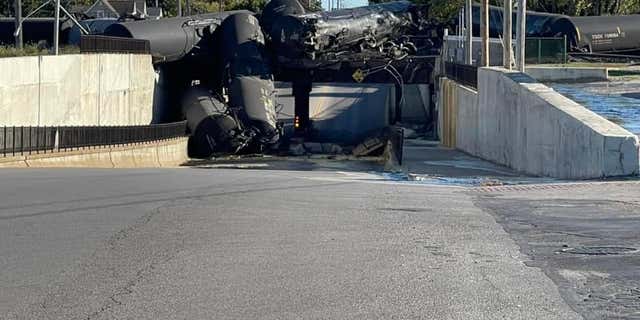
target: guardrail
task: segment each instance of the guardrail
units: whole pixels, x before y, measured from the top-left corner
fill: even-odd
[[[148,40],[106,36],[96,35],[82,35],[80,39],[80,49],[81,53],[125,53],[146,54],[150,54],[150,43]]]
[[[5,157],[10,156],[30,154],[47,153],[112,145],[119,145],[140,144],[187,136],[187,121],[180,122],[142,126],[74,126],[38,127],[26,126],[0,127],[0,156]]]
[[[464,85],[472,87],[477,88],[477,73],[478,68],[474,66],[470,65],[459,64],[450,62],[445,62],[445,73],[447,77],[451,79]]]

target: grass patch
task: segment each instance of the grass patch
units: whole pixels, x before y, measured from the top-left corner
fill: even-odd
[[[0,46],[0,58],[7,57],[34,56],[49,55],[53,53],[47,48],[43,48],[35,44],[29,44],[20,49],[13,46]],[[80,54],[80,49],[76,46],[61,46],[59,50],[61,54]]]
[[[620,69],[616,69],[612,70],[609,70],[609,76],[614,76],[618,77],[627,76],[640,76],[640,70],[636,69],[626,69],[628,70]]]

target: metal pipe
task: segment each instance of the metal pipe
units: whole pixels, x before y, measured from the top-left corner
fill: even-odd
[[[15,30],[19,30],[20,24],[21,24],[22,14],[22,4],[21,0],[15,0]],[[21,32],[18,32],[15,36],[15,44],[18,49],[24,48],[23,47],[23,36]]]
[[[469,65],[473,65],[473,50],[472,52],[473,44],[473,20],[472,22],[473,17],[472,10],[473,12],[472,0],[466,0],[465,18],[466,30],[466,36],[465,59],[465,63]]]
[[[482,0],[481,7],[481,22],[480,27],[482,42],[482,49],[481,47],[482,55],[482,61],[480,65],[486,67],[490,65],[489,50],[489,19],[488,15],[489,13],[489,9],[488,0]]]
[[[35,9],[26,16],[20,19],[19,25],[14,32],[14,37],[20,34],[22,34],[22,25],[26,19],[30,17],[36,13],[41,9],[50,3],[51,3],[52,0],[47,0],[47,1]]]
[[[509,70],[512,68],[511,58],[512,56],[512,0],[504,0],[503,21],[503,45],[504,43],[503,52],[503,67]]]
[[[456,40],[457,46],[458,48],[462,48],[462,43],[463,39],[462,38],[463,22],[464,9],[462,9],[458,14],[458,23],[456,35],[457,37],[457,42]]]
[[[518,0],[517,22],[516,37],[516,41],[517,48],[516,59],[517,69],[521,72],[525,72],[525,54],[526,24],[526,0]]]
[[[56,0],[55,5],[55,10],[54,31],[54,40],[53,38],[54,46],[54,54],[57,55],[59,54],[59,39],[60,23],[59,25],[60,17],[60,0]]]
[[[82,26],[66,9],[62,6],[60,6],[60,10],[64,11],[63,12],[81,31],[83,33],[86,35],[89,34],[89,31]]]

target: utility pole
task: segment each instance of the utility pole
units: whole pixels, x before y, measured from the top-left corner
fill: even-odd
[[[473,49],[472,51],[473,43],[473,23],[472,19],[473,19],[472,11],[473,9],[472,4],[472,0],[466,0],[465,11],[466,38],[465,55],[465,63],[469,65],[473,65]]]
[[[185,0],[186,11],[186,15],[189,16],[191,15],[191,9],[190,0]]]
[[[177,0],[177,16],[181,17],[182,15],[182,0]]]
[[[503,45],[504,43],[503,52],[503,65],[505,69],[511,70],[512,66],[511,60],[512,54],[512,0],[504,0],[503,21]]]
[[[481,5],[481,18],[480,31],[482,39],[482,46],[481,50],[482,54],[482,62],[480,66],[486,67],[490,65],[489,50],[489,19],[488,15],[489,11],[489,7],[488,0],[482,0]]]
[[[18,31],[20,28],[20,21],[22,18],[22,5],[21,0],[15,0],[14,5],[15,30]],[[15,38],[15,44],[16,48],[21,49],[23,48],[23,35],[21,31],[20,31],[16,33]]]
[[[516,42],[517,51],[516,58],[517,69],[521,72],[525,72],[525,54],[526,24],[526,0],[518,0],[517,17]]]
[[[54,40],[53,38],[54,44],[54,54],[57,55],[59,54],[59,45],[60,17],[60,0],[56,0],[55,3],[55,10],[54,31]]]

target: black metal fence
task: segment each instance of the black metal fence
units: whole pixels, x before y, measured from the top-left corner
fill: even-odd
[[[477,89],[477,67],[469,65],[466,65],[449,62],[445,62],[445,73],[447,77],[460,83],[464,85],[472,87]]]
[[[64,151],[85,148],[114,145],[139,144],[187,136],[187,130],[186,121],[166,124],[156,124],[145,126],[71,126],[49,127],[0,127],[0,155],[4,157],[18,155]]]
[[[148,40],[136,39],[120,37],[115,37],[96,35],[82,35],[80,39],[80,51],[83,53],[125,53],[148,54],[150,53],[150,44]]]

